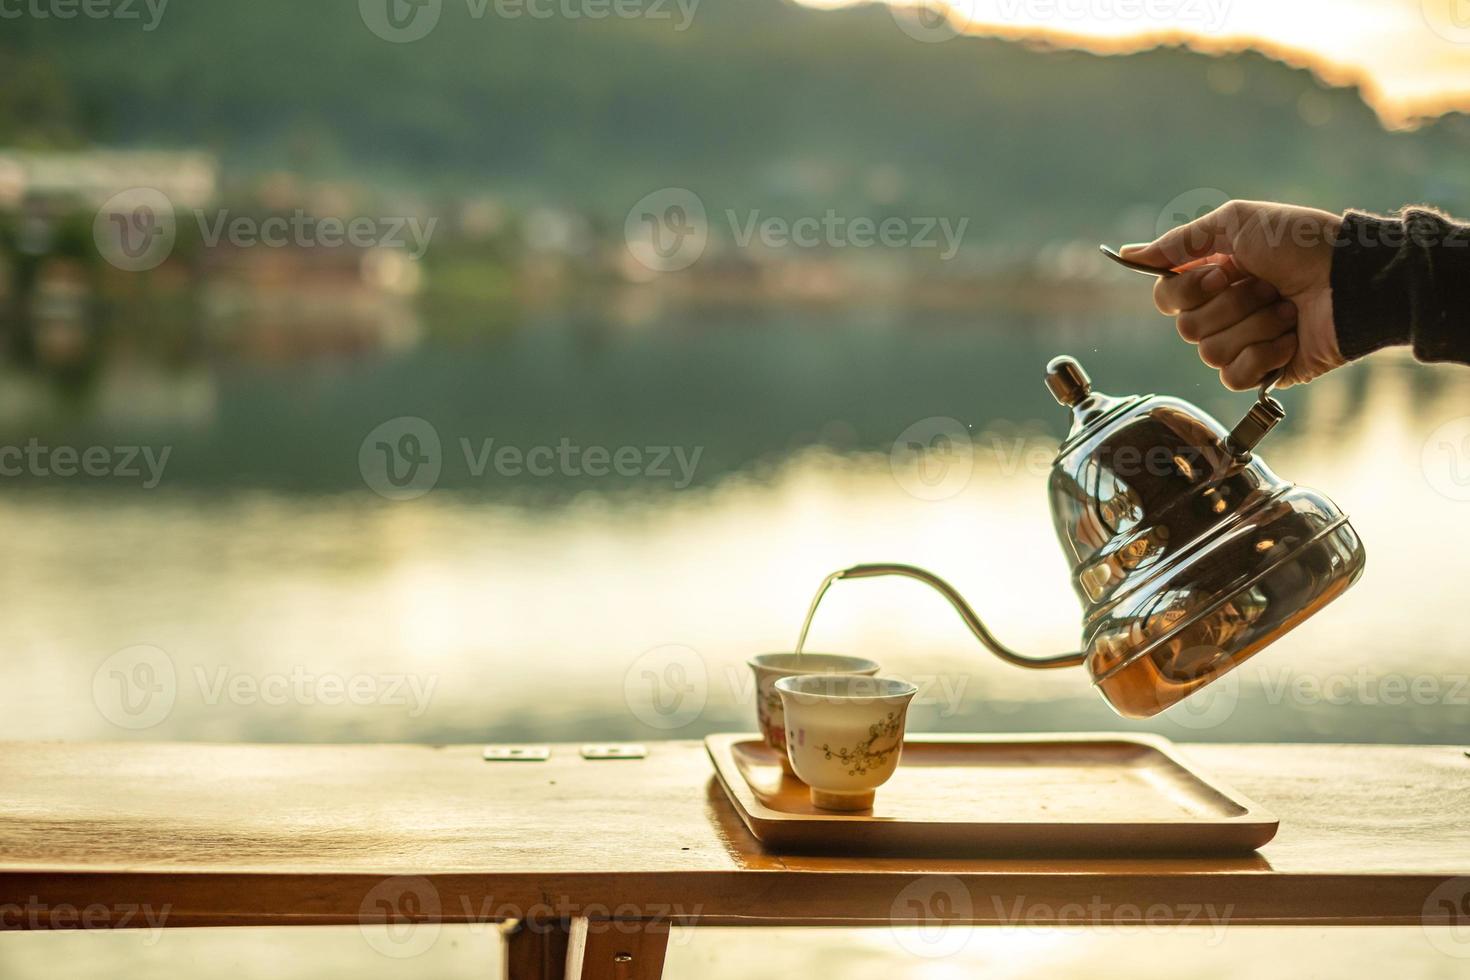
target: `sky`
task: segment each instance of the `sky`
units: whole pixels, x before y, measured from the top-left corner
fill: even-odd
[[[1470,111],[1470,0],[876,0],[893,6],[897,25],[917,40],[938,43],[962,33],[1045,41],[1059,46],[1120,53],[1166,43],[1185,43],[1202,51],[1221,52],[1253,48],[1298,67],[1309,67],[1325,82],[1336,85],[1357,84],[1387,126],[1411,126],[1416,118],[1456,110]],[[875,0],[797,0],[809,6],[827,8],[850,6]],[[947,25],[935,15],[940,8],[947,11]]]

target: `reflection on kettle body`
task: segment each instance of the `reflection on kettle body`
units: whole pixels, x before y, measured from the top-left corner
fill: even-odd
[[[1048,487],[1056,533],[1073,566],[1073,583],[1084,607],[1082,652],[1032,659],[1001,645],[957,590],[936,575],[907,564],[858,565],[830,575],[815,598],[802,631],[803,642],[823,593],[838,579],[899,575],[922,581],[945,596],[980,642],[1003,660],[1033,669],[1086,665],[1096,687],[1113,708],[1125,717],[1142,718],[1157,714],[1237,666],[1322,608],[1359,578],[1365,563],[1364,547],[1343,513],[1324,495],[1279,479],[1254,453],[1255,446],[1285,414],[1265,384],[1246,417],[1230,432],[1196,406],[1175,398],[1150,395],[1117,398],[1094,392],[1078,362],[1061,356],[1048,365],[1046,383],[1059,402],[1073,411],[1073,425],[1053,464]]]

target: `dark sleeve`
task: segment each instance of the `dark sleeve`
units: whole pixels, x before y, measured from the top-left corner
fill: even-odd
[[[1331,273],[1334,319],[1341,352],[1350,361],[1387,346],[1411,345],[1415,356],[1421,361],[1452,361],[1470,364],[1470,226],[1456,223],[1435,210],[1414,207],[1388,217],[1353,211],[1347,212],[1336,241]]]

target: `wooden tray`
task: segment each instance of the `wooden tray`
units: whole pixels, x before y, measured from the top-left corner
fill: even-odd
[[[1279,822],[1247,798],[1191,769],[1166,738],[1148,735],[1088,734],[1004,736],[912,736],[905,741],[900,766],[890,781],[879,789],[873,810],[857,814],[830,813],[811,806],[806,786],[781,770],[779,756],[754,734],[717,734],[704,740],[721,785],[751,833],[769,848],[806,852],[879,853],[953,852],[994,854],[1037,853],[1099,856],[1153,854],[1244,854],[1274,838]]]

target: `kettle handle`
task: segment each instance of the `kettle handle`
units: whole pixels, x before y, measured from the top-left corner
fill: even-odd
[[[1249,461],[1255,447],[1285,416],[1284,407],[1270,393],[1286,372],[1283,367],[1270,373],[1262,379],[1258,389],[1257,400],[1227,437],[1227,447],[1238,462],[1245,463]]]
[[[1042,658],[1029,657],[1015,652],[998,641],[968,604],[950,584],[926,570],[906,564],[884,563],[856,565],[837,573],[836,578],[862,578],[888,576],[901,576],[918,580],[932,587],[949,601],[978,640],[1000,659],[1017,666],[1035,669],[1047,669],[1077,666],[1084,663],[1085,653],[1077,652]]]

